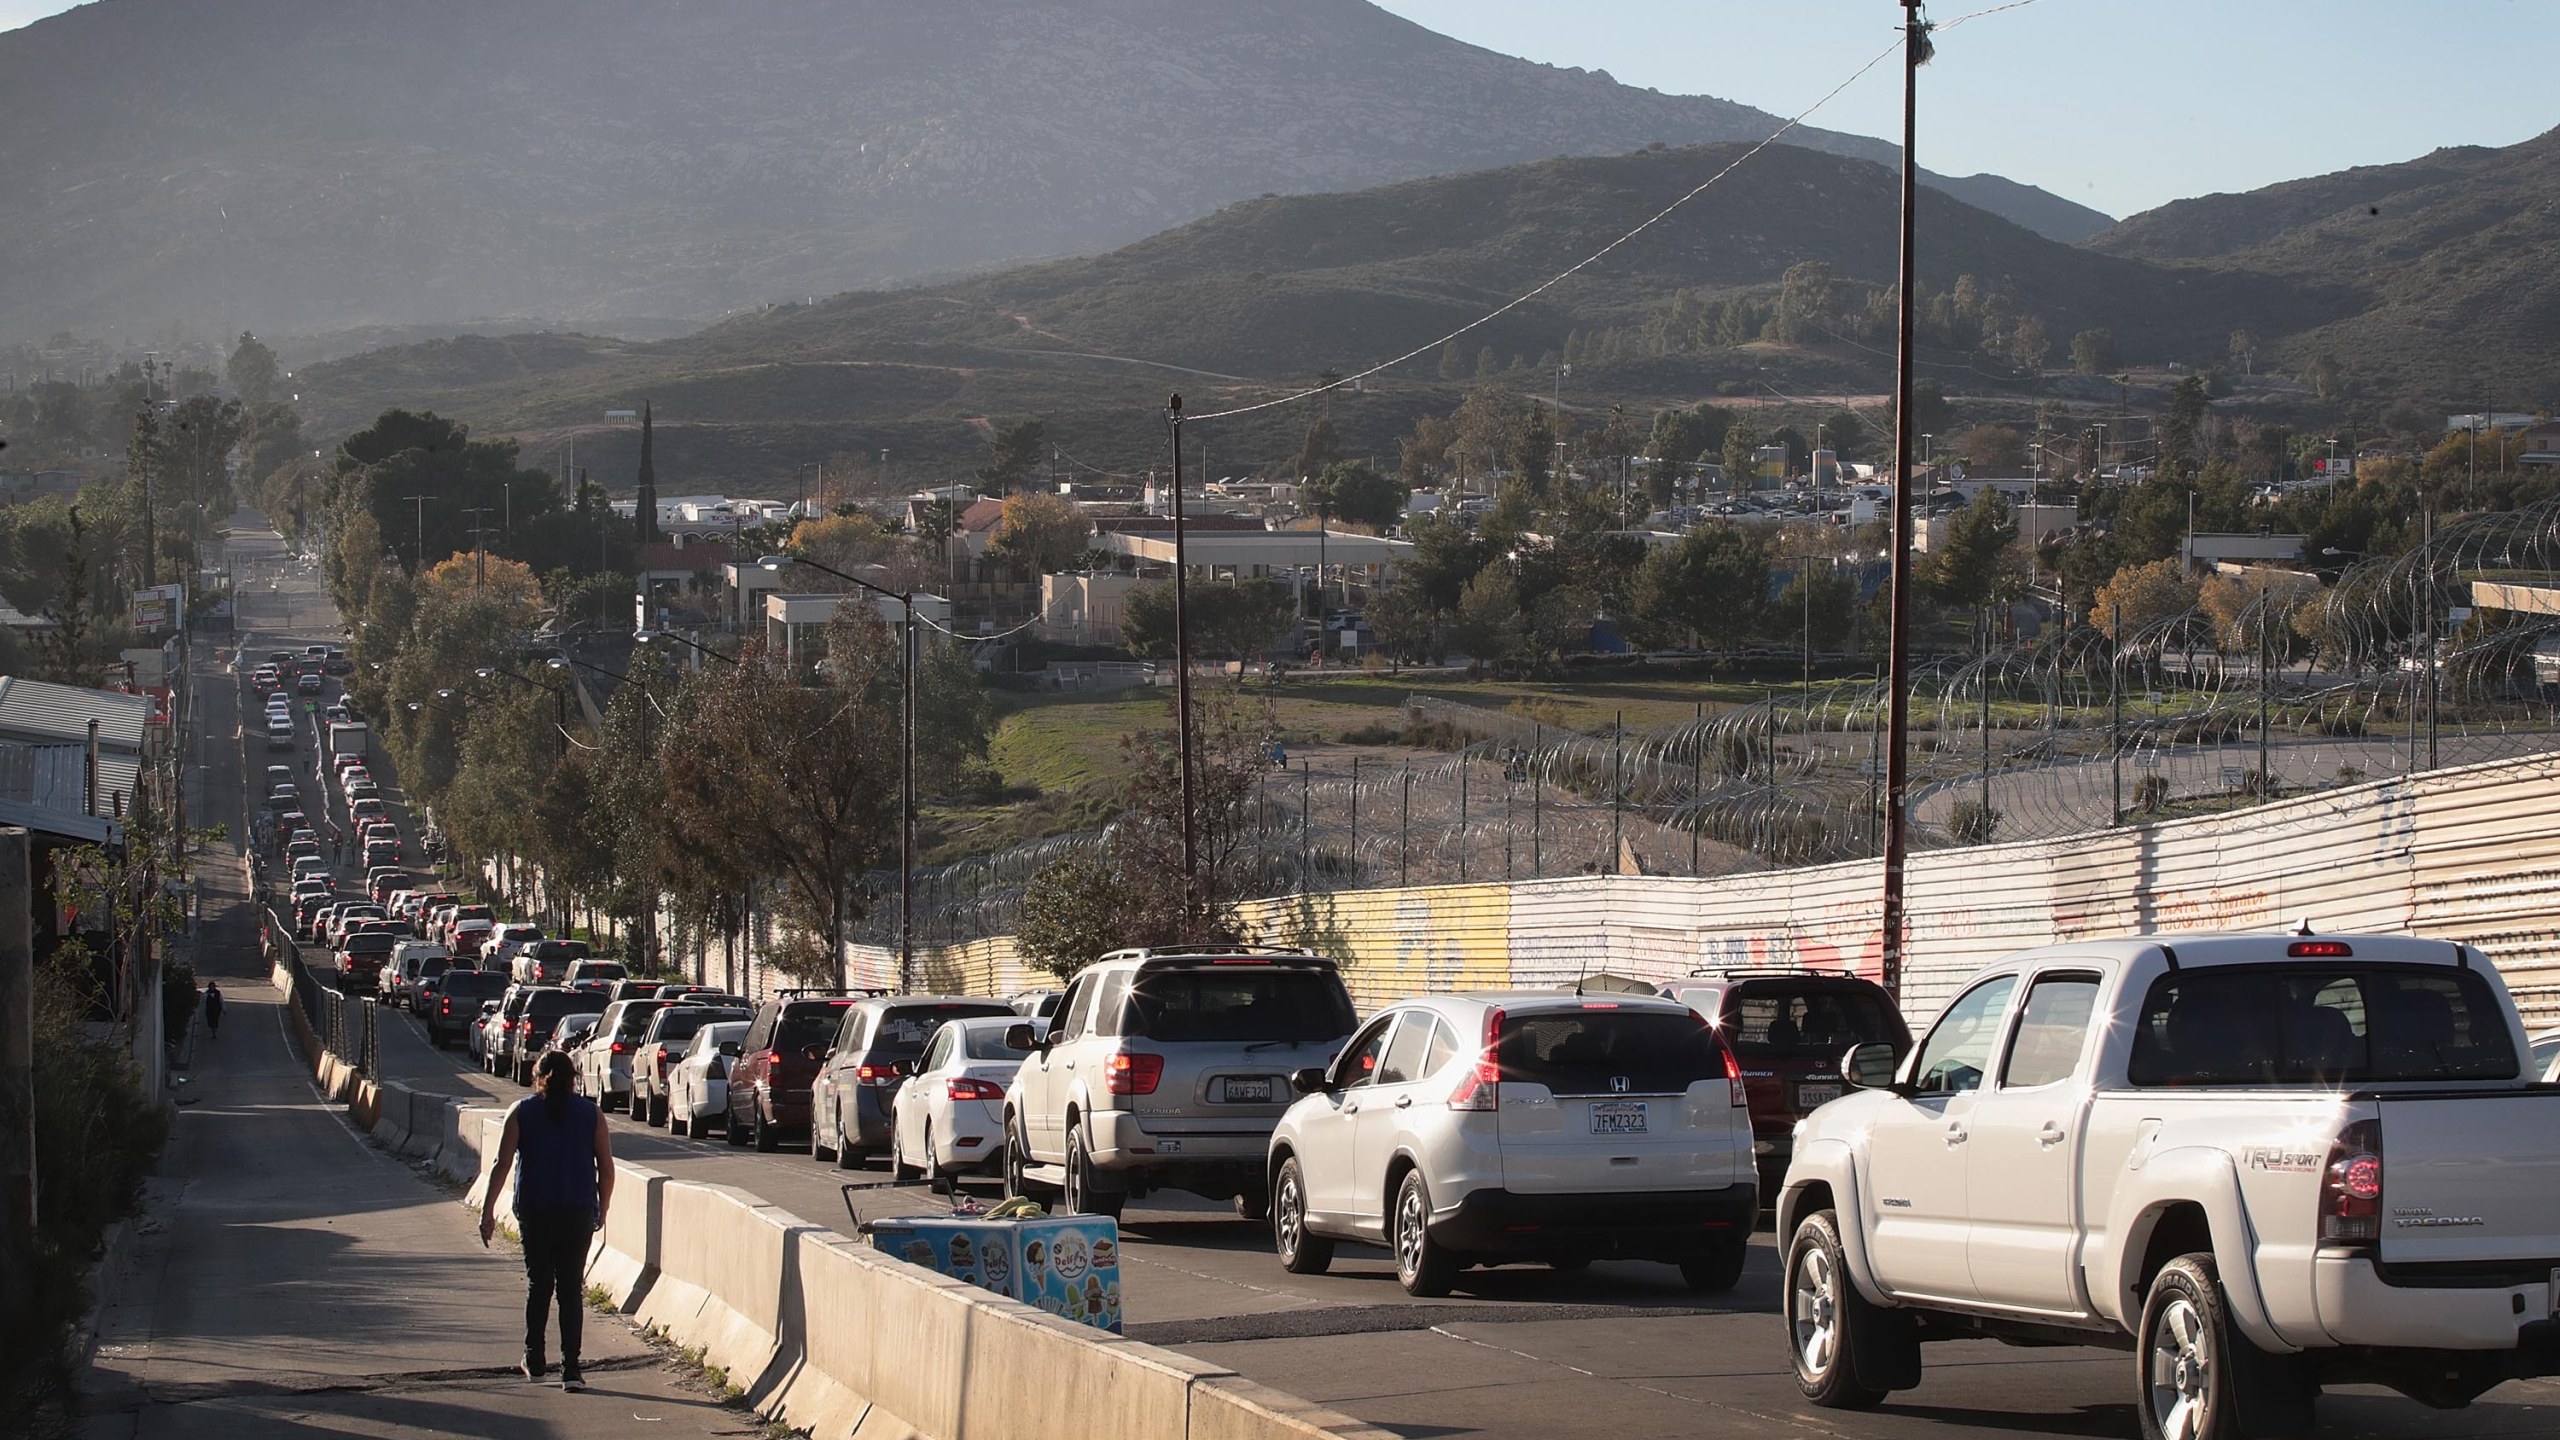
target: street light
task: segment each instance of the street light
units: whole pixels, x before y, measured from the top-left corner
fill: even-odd
[[[559,758],[565,759],[568,739],[566,707],[567,697],[566,690],[504,668],[484,666],[475,668],[474,675],[483,681],[498,678],[513,680],[551,693],[555,701],[555,727],[557,731],[556,751]]]
[[[918,639],[912,590],[900,593],[802,556],[764,555],[757,563],[765,572],[778,574],[795,562],[899,603],[903,608],[904,632],[901,650],[902,728],[899,878],[899,981],[901,992],[912,987],[912,872],[915,811],[914,766],[917,737],[916,712]]]

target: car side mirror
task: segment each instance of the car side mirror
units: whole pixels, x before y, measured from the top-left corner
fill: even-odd
[[[1293,1072],[1289,1080],[1294,1091],[1302,1095],[1323,1094],[1330,1089],[1330,1079],[1328,1071],[1322,1067],[1308,1067]]]
[[[1893,1045],[1883,1042],[1871,1042],[1855,1046],[1843,1056],[1839,1072],[1847,1084],[1858,1089],[1888,1089],[1894,1086],[1899,1060]]]
[[[1045,1028],[1030,1022],[1022,1022],[1009,1025],[1004,1033],[1004,1042],[1008,1048],[1027,1052],[1044,1050],[1049,1047]]]
[[[819,1045],[811,1045],[803,1048],[802,1057],[812,1061],[823,1061],[826,1057],[826,1047]]]

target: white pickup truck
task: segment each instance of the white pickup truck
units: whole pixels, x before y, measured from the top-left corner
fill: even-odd
[[[2016,954],[1975,975],[1899,1067],[1887,1046],[1859,1046],[1842,1063],[1853,1090],[1801,1121],[1777,1210],[1786,1242],[1783,1309],[1799,1387],[1819,1405],[1860,1408],[1919,1382],[1921,1342],[1966,1337],[2128,1349],[2145,1440],[2226,1440],[2307,1432],[2322,1383],[2382,1383],[2433,1407],[2458,1408],[2504,1380],[2560,1373],[2560,1088],[2530,1083],[2522,1024],[2499,974],[2479,951],[2441,941],[2366,936],[2205,935],[2073,943]]]

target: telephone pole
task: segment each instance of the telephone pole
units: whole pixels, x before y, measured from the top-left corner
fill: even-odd
[[[1916,72],[1932,55],[1928,23],[1921,15],[1921,0],[1898,0],[1905,10],[1905,87],[1903,119],[1896,370],[1896,466],[1893,505],[1888,657],[1881,935],[1881,984],[1899,1000],[1905,936],[1904,880],[1907,849],[1907,779],[1906,748],[1910,702],[1909,644],[1914,441],[1916,429],[1913,402],[1916,183]]]

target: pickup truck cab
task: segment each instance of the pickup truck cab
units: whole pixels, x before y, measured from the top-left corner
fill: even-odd
[[[2145,1440],[2223,1440],[2306,1431],[2323,1382],[2381,1383],[2432,1406],[2458,1407],[2505,1380],[2560,1372],[2560,1092],[2530,1083],[2522,1024],[2498,972],[2478,950],[2449,942],[2385,936],[2201,935],[2080,942],[2014,954],[1969,979],[1898,1068],[1888,1046],[1860,1045],[1841,1064],[1855,1090],[1802,1122],[1777,1210],[1786,1249],[1782,1303],[1798,1386],[1819,1405],[1861,1407],[1919,1382],[1921,1342],[1957,1338],[2111,1346],[2134,1352],[2135,1406]]]

